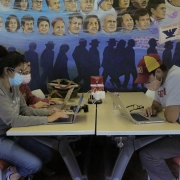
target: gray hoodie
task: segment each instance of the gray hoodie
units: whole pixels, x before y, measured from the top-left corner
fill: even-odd
[[[44,109],[39,109],[31,108],[27,106],[24,98],[19,90],[19,86],[14,86],[12,87],[12,91],[10,92],[5,88],[3,84],[0,79],[0,135],[2,135],[6,133],[6,131],[12,127],[30,126],[34,125],[47,124],[47,122],[48,110]]]

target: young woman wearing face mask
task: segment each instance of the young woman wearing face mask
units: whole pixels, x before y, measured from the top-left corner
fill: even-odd
[[[56,107],[51,110],[31,108],[27,106],[25,101],[19,89],[19,85],[23,82],[23,78],[22,74],[24,67],[24,57],[20,54],[16,52],[10,52],[0,56],[0,100],[1,104],[0,109],[0,159],[5,160],[9,162],[15,166],[10,167],[7,173],[7,180],[18,180],[22,177],[25,177],[29,175],[34,174],[41,169],[43,164],[47,163],[51,158],[51,151],[49,148],[30,137],[19,137],[17,142],[10,138],[6,136],[6,132],[12,127],[29,126],[37,125],[46,124],[55,120],[60,117],[66,118],[68,116],[63,112],[59,111]]]
[[[30,63],[29,62],[25,62],[24,64],[23,77],[23,81],[21,85],[19,87],[20,91],[25,99],[26,103],[29,107],[38,108],[45,108],[49,106],[50,104],[54,104],[55,102],[53,101],[48,100],[50,99],[45,98],[43,99],[39,98],[32,94],[31,90],[30,89],[27,84],[31,81],[30,67]]]

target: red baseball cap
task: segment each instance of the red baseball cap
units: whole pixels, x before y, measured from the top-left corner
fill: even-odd
[[[135,81],[134,83],[138,84],[142,84],[146,82],[148,79],[150,75],[150,71],[151,72],[159,67],[160,67],[161,64],[163,64],[162,60],[161,60],[159,55],[157,54],[148,54],[148,55],[141,57],[143,58],[139,61],[138,66],[138,76]]]
[[[61,21],[64,22],[63,18],[59,17],[55,18],[53,21],[52,19],[51,25],[54,26],[54,25],[57,21]]]

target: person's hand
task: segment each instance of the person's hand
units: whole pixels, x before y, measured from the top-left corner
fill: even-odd
[[[59,118],[68,118],[69,116],[64,112],[66,111],[58,111],[56,112],[50,116],[48,118],[48,122],[52,122],[58,119]]]
[[[50,100],[49,102],[51,105],[56,104],[60,104],[60,101],[54,100]]]
[[[157,115],[157,113],[156,109],[153,108],[153,107],[149,107],[145,109],[144,110],[143,112],[145,116],[150,117],[156,115]]]
[[[44,102],[40,101],[35,104],[34,105],[35,108],[45,108],[49,107],[49,103]]]
[[[49,110],[49,115],[51,115],[55,113],[56,112],[62,111],[58,108],[53,108]]]

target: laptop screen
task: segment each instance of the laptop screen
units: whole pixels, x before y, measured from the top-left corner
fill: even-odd
[[[72,93],[74,89],[75,88],[70,88],[67,93],[65,98],[64,99],[63,104],[60,105],[60,109],[64,108],[68,102]]]
[[[78,104],[74,113],[74,116],[73,121],[75,119],[77,114],[79,111],[81,105],[84,97],[84,93],[83,92],[79,100]]]

